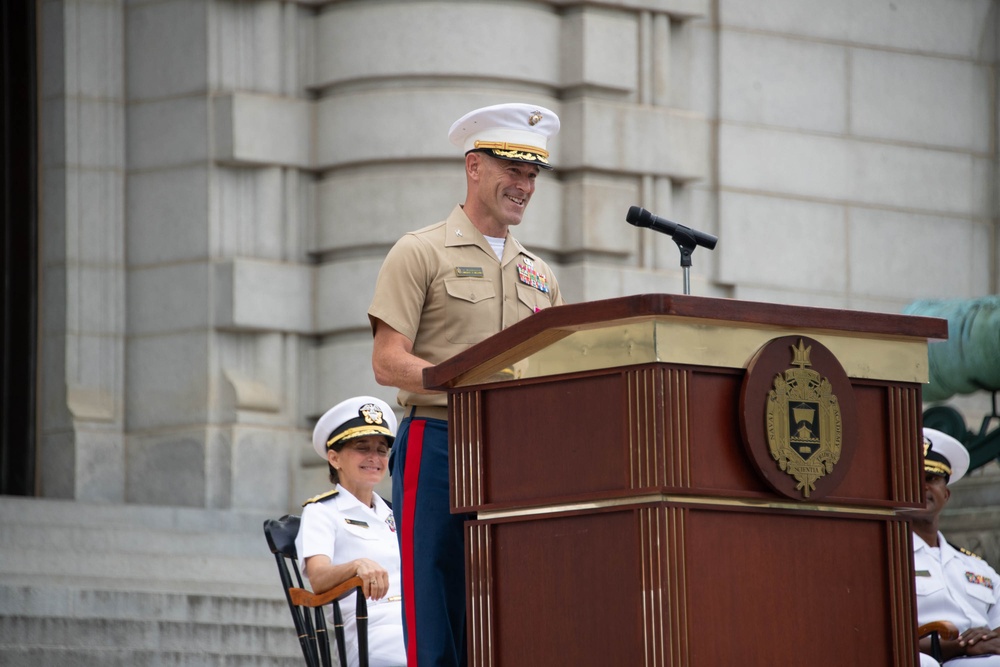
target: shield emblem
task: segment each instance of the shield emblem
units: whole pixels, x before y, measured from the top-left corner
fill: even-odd
[[[816,481],[831,472],[840,458],[842,434],[840,407],[829,380],[811,368],[810,349],[800,338],[796,346],[791,346],[792,366],[775,376],[768,398],[766,422],[770,453],[782,471],[794,477],[798,483],[796,487],[807,499],[815,488]]]
[[[818,403],[814,402],[800,401],[791,407],[788,414],[789,420],[789,440],[791,448],[805,461],[809,459],[821,446],[819,434],[820,428],[817,418],[818,412]]]

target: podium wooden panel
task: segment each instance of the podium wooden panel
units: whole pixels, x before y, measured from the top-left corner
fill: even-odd
[[[471,513],[466,536],[470,665],[497,667],[533,665],[669,665],[675,667],[717,667],[721,665],[912,666],[916,660],[912,551],[904,509],[923,506],[918,441],[928,338],[946,338],[946,322],[936,319],[783,306],[685,296],[645,295],[548,309],[425,372],[425,385],[449,391],[452,511]],[[739,404],[747,364],[762,344],[789,334],[822,341],[846,370],[854,405],[853,454],[837,486],[816,500],[788,498],[776,492],[752,466],[741,434]]]

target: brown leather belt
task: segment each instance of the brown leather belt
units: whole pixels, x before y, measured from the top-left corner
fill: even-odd
[[[407,416],[411,415],[415,418],[428,418],[444,420],[448,420],[448,408],[445,406],[414,406],[403,413]]]

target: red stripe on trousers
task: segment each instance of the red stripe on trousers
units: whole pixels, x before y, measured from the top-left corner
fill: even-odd
[[[403,485],[403,524],[401,528],[401,564],[403,571],[403,597],[406,615],[407,633],[407,663],[409,667],[417,667],[417,651],[416,614],[414,576],[414,521],[425,424],[425,420],[411,420],[407,440],[407,452],[405,462]]]

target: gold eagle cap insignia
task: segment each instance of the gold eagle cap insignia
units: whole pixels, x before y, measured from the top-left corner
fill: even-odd
[[[373,403],[368,403],[361,407],[358,413],[365,419],[366,423],[381,425],[383,422],[383,414],[380,408]]]
[[[772,389],[768,393],[766,416],[766,428],[769,451],[781,470],[799,482],[796,487],[807,499],[816,488],[816,481],[833,471],[840,458],[843,439],[843,425],[839,403],[829,380],[810,368],[810,349],[799,339],[798,344],[791,346],[792,358],[791,366],[774,377]]]

